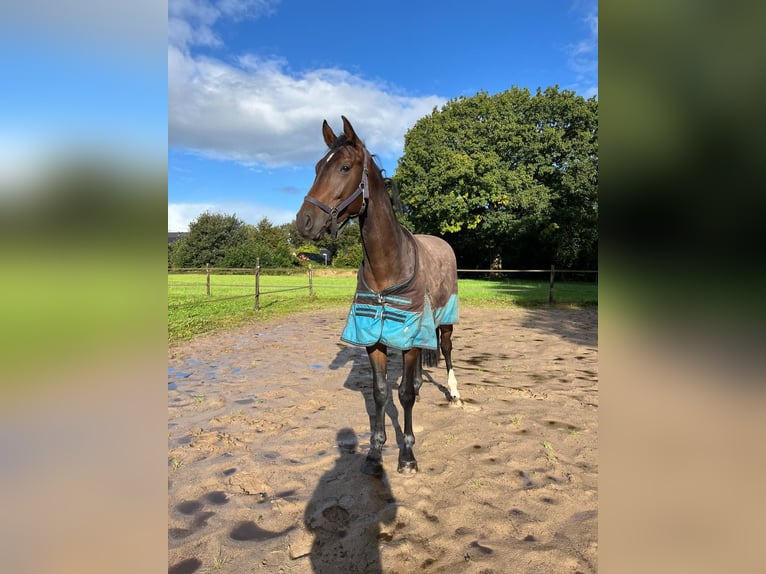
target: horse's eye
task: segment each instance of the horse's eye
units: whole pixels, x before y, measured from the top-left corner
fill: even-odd
[[[350,171],[350,166],[348,165],[343,165],[340,167],[340,171],[342,172],[346,172]]]

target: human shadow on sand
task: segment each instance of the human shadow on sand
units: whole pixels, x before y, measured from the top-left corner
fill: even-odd
[[[322,476],[305,510],[304,525],[314,538],[309,556],[314,574],[383,574],[379,543],[392,540],[393,534],[381,531],[381,525],[391,525],[395,523],[396,513],[396,502],[393,498],[387,476],[374,477],[363,474],[359,469],[365,456],[357,452],[358,441],[353,429],[343,428],[337,434],[338,457],[333,468]]]

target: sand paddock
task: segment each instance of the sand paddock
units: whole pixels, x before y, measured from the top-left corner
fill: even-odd
[[[169,349],[168,386],[168,513],[169,572],[176,574],[197,572],[388,573],[424,572],[463,573],[589,573],[597,571],[598,403],[597,310],[464,308],[455,329],[453,358],[464,408],[447,406],[445,364],[424,371],[424,383],[413,415],[419,473],[410,477],[396,472],[402,410],[395,390],[401,375],[401,353],[389,350],[389,374],[392,400],[387,409],[387,440],[383,462],[386,473],[380,480],[358,472],[370,438],[371,374],[364,350],[339,341],[347,309],[337,308],[265,323],[253,323],[221,333],[202,336]]]

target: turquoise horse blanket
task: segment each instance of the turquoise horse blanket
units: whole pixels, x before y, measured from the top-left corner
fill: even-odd
[[[379,343],[403,350],[414,348],[437,349],[438,342],[436,330],[440,324],[456,324],[459,320],[456,262],[453,251],[447,243],[437,237],[425,235],[407,235],[416,243],[414,273],[407,280],[375,293],[367,284],[364,278],[364,263],[359,269],[357,277],[357,289],[340,339],[353,345],[368,346]]]

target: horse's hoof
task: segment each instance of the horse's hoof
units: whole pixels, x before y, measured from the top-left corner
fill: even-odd
[[[383,467],[380,461],[366,459],[362,465],[361,472],[367,475],[379,477],[383,475]]]
[[[449,406],[454,407],[463,407],[464,403],[461,398],[459,398],[451,397],[449,401]]]
[[[414,461],[399,461],[398,472],[404,474],[414,474],[418,472],[418,467],[417,462],[413,460]]]

